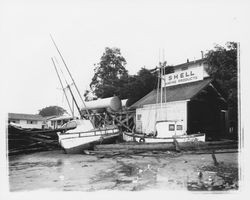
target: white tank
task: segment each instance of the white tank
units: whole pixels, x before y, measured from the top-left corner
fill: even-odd
[[[122,107],[127,107],[127,105],[128,99],[123,99],[122,101],[121,99]]]
[[[95,111],[103,110],[104,108],[113,111],[118,111],[122,108],[122,104],[120,98],[116,96],[113,97],[101,99],[85,102],[86,107],[82,106],[81,110],[83,111],[87,109]]]

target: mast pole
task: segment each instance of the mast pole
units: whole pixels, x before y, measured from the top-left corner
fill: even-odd
[[[86,109],[87,113],[90,119],[90,115],[90,114],[83,99],[82,98],[82,97],[79,91],[77,86],[76,85],[74,80],[70,72],[64,59],[62,55],[59,50],[59,49],[56,44],[51,34],[50,35],[51,39],[53,43],[57,50],[57,51],[59,54],[64,64],[67,71],[71,78],[73,82],[73,84],[74,84],[78,94],[80,97],[83,104]],[[90,120],[93,125],[94,125],[94,124],[91,119]]]
[[[162,118],[162,101],[163,97],[162,99],[163,95],[163,79],[162,81],[163,75],[162,76],[163,72],[163,67],[162,69],[163,65],[163,63],[160,68],[161,68],[160,78],[161,82],[161,86],[160,90],[161,88],[160,93],[161,93],[160,96],[161,94],[160,99],[160,118]]]
[[[80,117],[81,115],[81,111],[75,99],[72,91],[69,84],[68,86],[67,84],[67,87],[69,90],[71,94],[73,101],[74,101],[78,111],[79,111]]]
[[[60,77],[57,69],[54,61],[52,57],[51,59],[53,64],[57,75],[58,77],[62,88],[67,101],[68,105],[73,117],[74,117],[74,114],[70,105],[69,100],[67,96],[64,88]]]
[[[79,107],[75,99],[72,91],[70,87],[70,85],[67,81],[61,68],[60,69],[62,74],[64,78],[65,84],[66,82],[67,87],[69,90],[72,97],[72,111],[74,114],[74,102],[76,106],[78,111],[79,111],[80,116],[81,116],[81,112]],[[57,61],[56,58],[55,60]]]
[[[160,67],[157,69],[159,69],[157,73],[157,84],[156,93],[156,97],[155,112],[155,123],[154,130],[156,134],[156,126],[157,118],[158,114],[157,116],[158,110],[158,105],[159,97],[160,83],[161,79],[160,78]]]

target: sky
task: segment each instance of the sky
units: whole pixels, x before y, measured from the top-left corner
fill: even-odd
[[[29,0],[0,1],[0,45],[1,89],[4,101],[3,108],[5,112],[37,114],[39,110],[47,106],[57,105],[69,110],[50,57],[55,57],[62,68],[63,66],[59,56],[50,38],[50,33],[55,40],[70,70],[81,93],[88,89],[94,73],[94,64],[99,62],[106,47],[118,47],[127,62],[126,67],[130,74],[136,74],[141,67],[154,68],[164,57],[169,65],[184,63],[187,59],[192,60],[201,58],[201,51],[206,51],[213,48],[215,44],[223,45],[228,41],[240,42],[241,38],[247,38],[249,3],[243,0],[235,1],[200,1],[192,0],[188,1],[134,0],[116,0],[62,0],[58,1],[40,0],[33,1]]]

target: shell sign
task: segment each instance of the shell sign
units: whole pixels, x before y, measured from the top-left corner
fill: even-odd
[[[181,84],[192,82],[196,81],[203,80],[203,68],[201,67],[196,67],[198,68],[188,69],[190,70],[185,70],[169,74],[168,74],[163,77],[162,84],[163,87],[171,86]]]

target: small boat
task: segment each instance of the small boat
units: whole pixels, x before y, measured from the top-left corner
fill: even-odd
[[[123,140],[128,141],[134,141],[142,143],[157,143],[174,142],[174,140],[175,140],[180,143],[185,142],[205,142],[205,135],[206,134],[202,133],[187,135],[174,135],[171,137],[159,137],[152,135],[148,135],[144,134],[127,132],[123,132]]]
[[[179,143],[184,142],[205,142],[205,134],[203,133],[192,134],[188,134],[177,128],[181,123],[181,121],[177,120],[162,120],[156,122],[155,131],[156,132],[148,133],[138,133],[124,132],[123,135],[123,140],[126,141],[134,141],[144,143],[157,143],[170,142],[174,142],[175,140]],[[174,131],[168,131],[167,132],[170,121],[171,122],[173,127],[172,127]]]
[[[85,149],[86,150],[93,149],[95,144],[102,144],[113,143],[118,139],[121,134],[120,131],[117,126],[113,125],[108,125],[104,127],[96,128],[94,128],[90,120],[78,119],[69,122],[63,125],[62,128],[71,128],[73,129],[63,132],[58,132],[59,143],[66,153],[72,154],[83,153]]]

